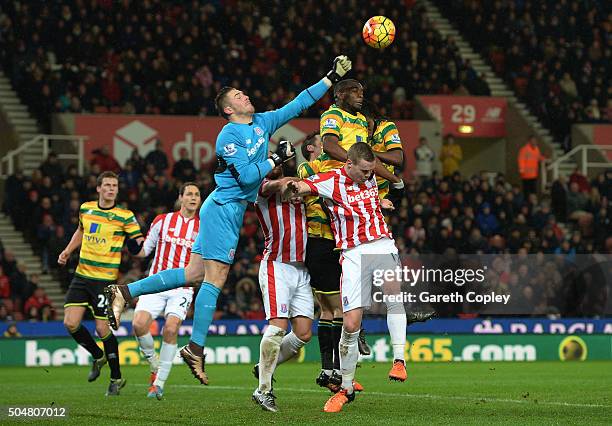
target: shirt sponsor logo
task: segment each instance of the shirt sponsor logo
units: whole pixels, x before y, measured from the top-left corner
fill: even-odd
[[[101,224],[95,223],[91,223],[90,226],[89,233],[91,234],[100,233],[101,231]]]
[[[249,157],[253,155],[258,151],[261,146],[265,141],[265,138],[261,137],[262,138],[259,138],[257,142],[252,148],[247,150],[247,154]]]
[[[186,238],[176,237],[172,237],[168,235],[164,235],[163,240],[164,242],[177,245],[179,246],[183,246],[189,248],[191,248],[194,244],[192,240],[184,239]]]
[[[323,127],[326,128],[334,128],[338,127],[338,124],[336,120],[332,118],[329,118],[325,120]]]
[[[227,156],[233,156],[237,151],[237,150],[234,143],[231,143],[223,147],[224,153]]]
[[[347,194],[347,199],[351,204],[356,202],[363,201],[367,199],[370,199],[378,196],[378,191],[376,187],[366,190],[362,191],[355,195]]]

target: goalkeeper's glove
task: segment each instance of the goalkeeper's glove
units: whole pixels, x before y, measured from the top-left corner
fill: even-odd
[[[345,55],[340,55],[334,59],[333,63],[332,68],[325,76],[334,84],[338,82],[347,72],[351,70],[352,66],[351,60]]]
[[[278,144],[276,152],[272,154],[270,158],[271,158],[276,166],[278,166],[291,159],[295,158],[296,154],[294,149],[292,145],[286,140],[281,140]]]
[[[144,240],[139,243],[137,240],[133,239],[128,239],[127,242],[127,246],[129,253],[133,255],[137,255],[141,250],[143,246],[144,242]]]

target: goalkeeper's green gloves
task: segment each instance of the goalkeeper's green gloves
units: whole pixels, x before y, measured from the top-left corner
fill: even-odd
[[[333,63],[332,68],[325,76],[334,84],[338,82],[347,72],[351,70],[352,66],[351,60],[345,55],[340,55],[334,59]]]

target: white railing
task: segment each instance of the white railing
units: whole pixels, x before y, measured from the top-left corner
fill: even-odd
[[[47,159],[50,149],[51,142],[72,144],[72,148],[76,147],[77,153],[73,154],[65,153],[58,153],[57,155],[59,160],[76,160],[79,174],[81,177],[84,173],[84,144],[88,137],[79,135],[60,135],[42,134],[37,136],[15,149],[8,152],[4,157],[0,159],[0,178],[6,178],[15,173],[18,156],[26,151],[35,145],[42,144],[42,153],[40,161],[41,163]]]
[[[588,155],[589,151],[599,152],[605,158],[607,158],[605,151],[612,151],[612,145],[583,144],[577,146],[559,158],[552,160],[545,160],[540,163],[540,173],[542,181],[542,188],[546,188],[548,183],[559,179],[559,170],[562,165],[571,161],[576,162],[579,166],[582,175],[587,176],[590,169],[597,168],[608,168],[612,167],[612,161],[601,162],[589,161]],[[549,181],[549,174],[551,174],[551,178]]]

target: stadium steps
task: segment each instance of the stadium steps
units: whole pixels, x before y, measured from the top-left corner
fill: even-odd
[[[533,115],[526,105],[518,100],[513,90],[499,77],[494,72],[479,53],[475,52],[470,45],[452,25],[440,12],[436,5],[430,0],[424,0],[422,3],[425,7],[428,17],[443,38],[450,36],[454,38],[459,49],[459,53],[464,60],[469,59],[475,71],[485,74],[485,79],[491,90],[492,96],[505,97],[508,102],[514,106],[529,124],[534,134],[542,141],[551,148],[553,155],[553,159],[557,158],[565,154],[561,144],[554,140],[549,130],[544,127],[537,117]],[[577,165],[574,161],[570,161],[560,166],[560,174],[568,176],[574,170]]]
[[[13,253],[17,262],[26,264],[26,275],[38,274],[40,278],[39,283],[51,300],[56,313],[56,318],[62,319],[63,314],[64,293],[59,282],[54,279],[52,275],[48,274],[42,274],[43,270],[42,260],[38,255],[34,253],[30,244],[24,240],[23,235],[15,229],[12,223],[8,217],[3,214],[0,217],[0,238],[5,250]]]
[[[37,122],[28,111],[27,106],[22,104],[9,79],[0,70],[0,108],[7,119],[8,123],[13,127],[20,145],[32,139],[41,132]],[[32,171],[39,167],[43,159],[42,147],[38,144],[25,150],[20,156],[18,163],[26,176],[31,176]]]

